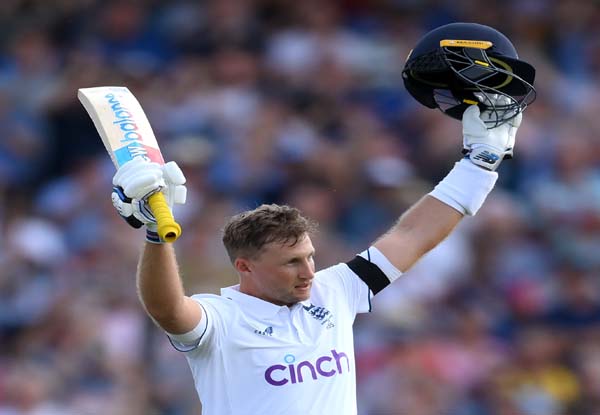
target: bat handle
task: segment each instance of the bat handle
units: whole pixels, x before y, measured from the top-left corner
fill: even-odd
[[[148,197],[148,202],[157,222],[159,237],[166,242],[174,242],[180,236],[182,231],[180,225],[175,220],[162,192],[157,192]]]

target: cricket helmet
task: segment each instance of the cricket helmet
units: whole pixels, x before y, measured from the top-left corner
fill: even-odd
[[[478,104],[482,110],[491,109],[494,116],[486,123],[489,129],[504,123],[523,111],[535,100],[536,92],[533,86],[535,75],[535,67],[519,59],[516,49],[507,37],[492,27],[474,23],[452,23],[434,29],[423,36],[408,56],[402,74],[405,86],[411,95],[419,102],[429,108],[438,108],[449,116],[461,120],[463,113],[469,105]],[[504,96],[509,99],[496,99],[500,96]]]

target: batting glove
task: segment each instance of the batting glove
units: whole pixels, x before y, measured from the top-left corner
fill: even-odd
[[[462,122],[463,128],[463,153],[467,155],[471,162],[483,168],[494,172],[504,158],[512,158],[516,133],[522,119],[522,114],[520,113],[506,122],[490,129],[486,127],[485,121],[494,121],[499,115],[494,109],[487,110],[482,113],[477,105],[471,105],[463,114]],[[495,95],[487,95],[482,99],[491,100],[497,106],[501,108],[503,105],[507,105],[510,101],[507,97]]]
[[[163,165],[145,160],[138,157],[119,168],[113,179],[113,188],[111,196],[113,205],[117,210],[120,216],[124,218],[128,224],[135,228],[139,228],[145,225],[147,229],[147,240],[156,243],[162,242],[158,236],[156,219],[148,204],[148,198],[157,191],[162,191],[171,210],[175,204],[184,204],[186,200],[187,190],[184,185],[186,180],[184,174],[175,162],[170,162]]]

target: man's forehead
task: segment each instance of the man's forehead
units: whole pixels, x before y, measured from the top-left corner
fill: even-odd
[[[300,252],[306,251],[310,252],[310,251],[314,250],[310,236],[305,234],[296,239],[292,238],[288,240],[284,241],[274,241],[267,244],[266,243],[263,249],[263,252],[273,251]]]

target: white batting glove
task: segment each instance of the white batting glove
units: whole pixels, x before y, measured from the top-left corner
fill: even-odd
[[[186,180],[184,174],[176,163],[172,161],[162,165],[138,157],[120,167],[113,178],[112,202],[120,215],[134,228],[139,228],[144,225],[152,232],[156,232],[156,220],[147,202],[149,197],[156,192],[162,191],[171,210],[175,204],[184,204],[186,200],[187,190],[184,185]]]
[[[495,171],[504,158],[512,158],[516,133],[522,119],[522,114],[520,113],[505,123],[493,128],[488,129],[484,121],[495,121],[498,114],[492,110],[487,110],[482,113],[477,105],[472,105],[464,111],[462,120],[463,130],[463,142],[464,152],[474,164],[490,171]],[[497,106],[508,105],[510,101],[507,97],[495,95],[487,95],[482,99],[487,99],[492,100]]]

